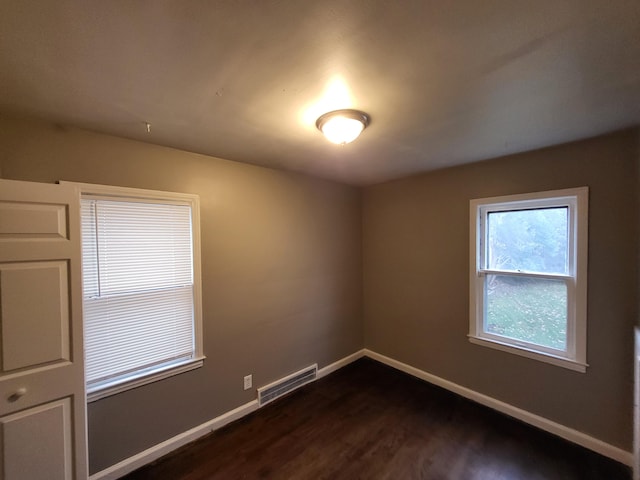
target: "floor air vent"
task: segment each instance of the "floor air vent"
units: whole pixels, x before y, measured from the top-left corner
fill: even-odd
[[[317,376],[317,364],[310,366],[270,384],[260,388],[258,388],[258,396],[259,406],[262,406],[302,386],[315,380]]]

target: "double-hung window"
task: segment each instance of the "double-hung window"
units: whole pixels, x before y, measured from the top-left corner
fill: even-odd
[[[587,227],[588,188],[582,188],[473,200],[470,205],[471,239],[470,298],[470,342],[498,349],[584,372],[586,368]]]
[[[201,366],[203,362],[201,320],[198,196],[82,184],[81,193],[84,328],[85,332],[85,367],[88,398],[93,400]]]

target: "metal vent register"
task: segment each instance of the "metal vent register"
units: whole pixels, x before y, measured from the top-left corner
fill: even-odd
[[[283,378],[277,381],[258,389],[258,400],[260,407],[302,386],[315,380],[317,376],[317,364],[315,364]]]

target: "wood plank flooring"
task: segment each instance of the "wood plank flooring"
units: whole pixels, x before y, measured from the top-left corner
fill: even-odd
[[[366,357],[261,409],[125,477],[129,480],[224,480],[251,479],[318,480],[322,479],[433,480],[631,480],[630,469],[620,464],[376,362]]]

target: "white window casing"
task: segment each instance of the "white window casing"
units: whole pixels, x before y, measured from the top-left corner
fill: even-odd
[[[587,294],[588,193],[588,187],[470,200],[470,325],[469,340],[473,343],[549,363],[580,372],[586,372]],[[528,279],[561,283],[566,286],[566,342],[563,348],[556,348],[525,340],[493,333],[485,325],[487,313],[487,283],[489,277],[496,278]],[[504,213],[563,208],[567,209],[567,248],[566,269],[562,272],[551,272],[529,271],[512,268],[489,268],[487,239],[488,235],[487,218],[492,213]]]
[[[92,401],[200,367],[203,363],[200,255],[199,198],[195,195],[88,184],[75,184],[81,200],[83,267],[83,304],[85,329],[85,371],[88,401]]]

